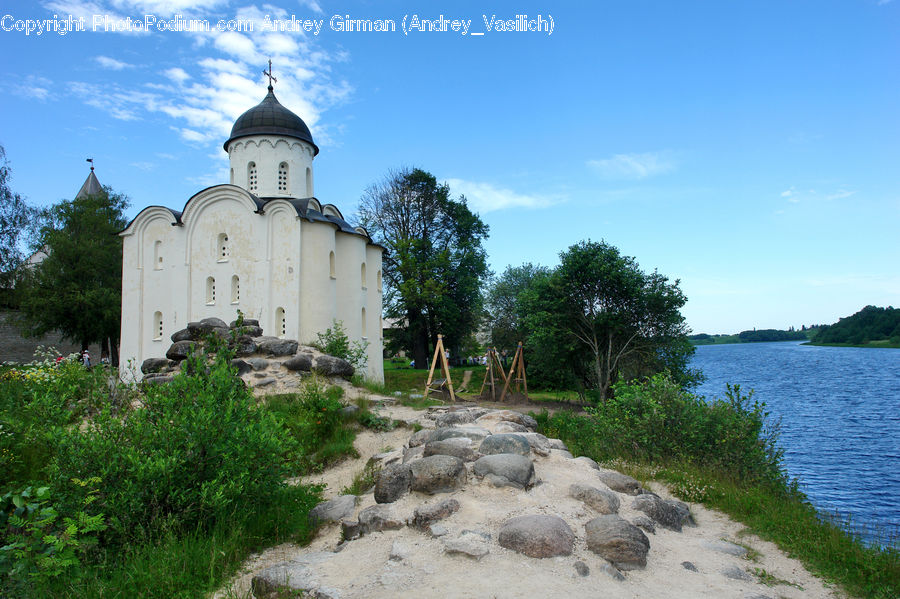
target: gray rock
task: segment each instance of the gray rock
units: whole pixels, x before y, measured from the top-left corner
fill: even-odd
[[[471,413],[467,411],[456,411],[443,414],[437,417],[435,421],[437,427],[446,427],[461,424],[467,424],[473,422],[475,419]]]
[[[561,450],[564,451],[568,451],[567,446],[559,439],[548,439],[551,449]]]
[[[382,468],[389,465],[401,463],[402,454],[402,450],[394,450],[377,454],[369,458],[367,462],[367,467],[373,466],[377,466]]]
[[[348,378],[352,377],[355,371],[354,367],[347,361],[337,357],[325,355],[320,355],[315,359],[314,369],[326,376],[338,376]]]
[[[586,456],[581,456],[574,459],[577,462],[582,463],[595,470],[600,470],[599,466],[596,461]]]
[[[340,599],[334,590],[320,587],[312,567],[333,557],[334,553],[315,552],[303,555],[293,560],[272,566],[263,570],[251,579],[251,588],[255,597],[265,597],[277,593],[282,593],[286,591],[290,593],[303,592],[305,596],[321,599]]]
[[[585,484],[575,483],[570,486],[569,491],[569,495],[574,498],[583,502],[590,507],[601,514],[612,514],[617,513],[620,505],[618,497],[615,493],[608,491],[595,488]]]
[[[573,459],[573,455],[569,451],[565,450],[556,449],[552,449],[551,454],[567,459]]]
[[[141,373],[146,374],[155,373],[159,372],[170,365],[169,359],[165,358],[149,358],[144,360],[141,366]]]
[[[443,455],[434,455],[413,461],[409,465],[412,475],[410,489],[414,491],[431,494],[453,491],[463,486],[467,478],[465,465],[463,461],[456,457]]]
[[[479,451],[486,456],[500,454],[518,454],[522,456],[529,456],[531,452],[531,447],[528,441],[522,435],[510,433],[504,434],[496,434],[486,437],[480,446]]]
[[[609,561],[619,569],[629,569],[644,568],[646,564],[646,558],[650,544],[648,539],[641,530],[616,515],[603,515],[590,521],[585,525],[587,548]]]
[[[645,513],[657,523],[666,528],[680,533],[682,529],[682,522],[685,515],[682,511],[654,494],[643,494],[638,496],[633,500],[632,507]]]
[[[646,532],[653,534],[655,534],[655,526],[653,520],[646,516],[638,516],[632,520],[632,523]]]
[[[409,491],[412,477],[410,466],[402,464],[394,464],[386,467],[379,471],[376,477],[374,493],[374,498],[377,503],[391,503],[397,500]]]
[[[748,592],[742,595],[741,599],[774,599],[770,596],[753,592]]]
[[[457,537],[453,539],[446,539],[443,541],[444,549],[447,554],[457,554],[472,558],[479,560],[490,552],[489,540],[488,542],[479,534],[469,531],[465,531]]]
[[[268,378],[263,378],[259,380],[255,383],[254,387],[261,387],[268,386],[275,383],[277,379],[270,377],[266,377]]]
[[[174,332],[170,337],[172,342],[185,341],[192,340],[191,332],[187,328]]]
[[[341,495],[330,500],[319,504],[310,511],[308,516],[310,524],[314,526],[320,523],[333,522],[339,522],[353,515],[359,498],[354,495]]]
[[[709,549],[714,551],[739,557],[745,557],[749,551],[746,548],[736,544],[720,540],[713,541],[703,541],[701,544],[704,548]]]
[[[680,514],[682,525],[691,526],[697,526],[696,521],[695,521],[688,505],[678,500],[667,500],[666,502],[677,510]]]
[[[615,580],[620,581],[626,580],[624,576],[618,569],[608,562],[604,561],[598,566],[598,570],[599,570]]]
[[[256,339],[258,346],[258,351],[264,354],[274,356],[291,356],[296,353],[298,346],[298,341],[287,339],[282,339],[274,337],[262,337]]]
[[[582,561],[576,561],[574,564],[575,569],[578,574],[583,577],[587,577],[589,575],[590,571],[589,567]]]
[[[731,566],[722,570],[721,569],[721,574],[727,578],[737,580],[748,581],[752,581],[753,577],[749,573],[743,569],[737,566]]]
[[[530,432],[520,433],[520,436],[524,437],[528,442],[533,452],[537,455],[543,456],[545,457],[550,455],[551,450],[548,438],[541,434]]]
[[[379,504],[363,509],[359,514],[359,521],[361,528],[361,533],[366,534],[377,531],[390,530],[398,530],[404,526],[404,522],[396,516],[389,505]]]
[[[432,440],[435,435],[435,429],[423,429],[414,433],[410,438],[408,442],[408,445],[410,449],[419,447]]]
[[[313,355],[308,353],[299,353],[283,362],[283,366],[289,370],[294,371],[299,371],[308,372],[312,370],[313,359]]]
[[[403,454],[403,458],[402,462],[406,464],[414,460],[424,458],[424,446],[420,445],[419,446],[410,448],[404,450]]]
[[[415,509],[412,524],[416,527],[422,529],[426,528],[436,521],[446,518],[456,512],[460,509],[460,503],[455,499],[447,498],[432,504],[421,505]]]
[[[641,489],[641,485],[636,479],[618,472],[609,470],[601,470],[597,473],[601,481],[614,491],[625,493],[631,495],[638,495]]]
[[[262,379],[268,377],[268,374],[264,372],[253,372],[253,377],[257,379]]]
[[[185,341],[178,341],[172,344],[172,345],[166,353],[167,358],[175,362],[180,362],[187,358],[193,350],[196,345],[193,341],[183,340]]]
[[[506,521],[500,529],[498,541],[501,546],[533,558],[543,558],[567,555],[572,553],[574,546],[574,533],[565,521],[558,516],[541,514],[516,517]]]
[[[217,330],[222,330],[227,331],[229,327],[223,320],[213,317],[205,318],[198,322],[188,322],[187,329],[191,334],[193,339],[201,339],[205,334],[213,333]]]
[[[341,520],[340,524],[341,526],[341,536],[345,541],[354,540],[360,537],[362,533],[361,526],[358,520],[348,519],[346,518]]]
[[[404,544],[400,542],[395,540],[392,544],[391,550],[389,556],[389,560],[394,561],[403,561],[409,557],[410,551],[409,547]]]
[[[255,358],[247,358],[245,361],[256,371],[264,370],[270,365],[269,361],[263,358],[253,357]]]
[[[250,325],[244,324],[241,328],[231,327],[231,328],[238,336],[261,337],[263,336],[263,330],[260,326]]]
[[[529,429],[522,425],[514,422],[506,421],[500,421],[494,428],[495,434],[500,433],[530,433]]]
[[[479,443],[491,434],[488,430],[476,427],[444,427],[433,429],[424,429],[413,434],[408,443],[409,447],[416,447],[432,441],[439,441],[451,438],[463,437],[468,438],[475,442]]]
[[[242,357],[251,355],[257,352],[259,348],[257,342],[252,338],[248,336],[239,336],[235,343],[228,344],[234,349],[236,355]]]
[[[694,572],[698,572],[698,571],[697,567],[691,562],[689,561],[685,561],[681,563],[681,564],[684,569]]]
[[[487,413],[476,420],[477,424],[494,422],[498,423],[502,421],[513,422],[523,426],[532,431],[537,430],[537,422],[530,416],[511,410],[498,410]]]
[[[426,457],[433,455],[448,455],[456,457],[464,461],[469,462],[474,461],[483,455],[474,449],[472,440],[466,437],[455,437],[438,441],[433,441],[429,442],[424,445],[423,455]]]
[[[243,326],[251,326],[256,327],[260,326],[258,319],[244,318],[242,322]],[[238,320],[234,320],[229,323],[228,327],[232,329],[236,328],[238,324]]]
[[[441,537],[446,535],[450,532],[448,530],[445,526],[438,524],[433,524],[428,527],[429,534],[433,537]]]
[[[497,454],[482,457],[474,463],[474,471],[477,477],[485,477],[496,486],[510,486],[521,489],[529,488],[535,483],[535,473],[533,463],[530,458],[516,454]]]
[[[173,376],[164,374],[154,373],[145,376],[142,381],[144,384],[151,385],[160,385],[169,383],[173,380]]]
[[[231,360],[230,364],[237,370],[237,375],[241,376],[248,373],[252,370],[252,366],[244,360],[235,358]]]

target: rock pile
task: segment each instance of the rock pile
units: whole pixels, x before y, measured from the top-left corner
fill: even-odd
[[[144,384],[162,384],[171,381],[173,376],[181,370],[181,363],[211,335],[224,340],[237,356],[232,362],[239,375],[250,387],[280,392],[296,389],[302,376],[313,371],[327,377],[340,377],[348,379],[354,374],[354,367],[346,360],[325,354],[312,347],[302,346],[295,340],[264,336],[258,321],[254,319],[244,319],[240,325],[235,320],[228,324],[217,318],[207,318],[197,322],[192,322],[171,336],[172,343],[164,358],[148,358],[141,365]]]

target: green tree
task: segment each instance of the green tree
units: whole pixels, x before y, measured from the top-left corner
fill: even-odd
[[[438,183],[434,176],[420,169],[403,169],[388,174],[384,180],[369,187],[360,200],[359,222],[386,250],[383,266],[383,278],[385,286],[385,311],[387,316],[399,319],[400,327],[397,343],[410,352],[419,368],[426,366],[430,344],[435,343],[437,334],[442,333],[452,352],[458,356],[463,341],[477,328],[483,307],[481,287],[489,272],[482,242],[488,235],[488,227],[468,208],[465,198],[451,199],[449,185]]]
[[[633,258],[621,255],[617,248],[602,242],[585,241],[574,245],[561,254],[561,263],[550,276],[538,280],[522,298],[532,356],[539,355],[538,370],[547,355],[554,360],[556,369],[567,373],[588,388],[594,389],[599,399],[604,401],[609,396],[613,384],[620,380],[632,380],[668,369],[679,383],[690,383],[697,376],[687,368],[693,348],[687,337],[688,330],[680,311],[686,300],[677,280],[672,283],[658,272],[644,273]],[[548,364],[542,367],[548,370],[554,365]]]
[[[4,148],[0,144],[0,289],[6,291],[13,286],[20,265],[24,257],[23,250],[35,233],[34,226],[36,214],[36,210],[28,205],[21,195],[12,191],[9,184],[11,177],[11,172]],[[11,299],[4,294],[2,300],[4,304],[8,304]]]
[[[57,329],[63,337],[86,348],[90,343],[100,343],[116,364],[121,310],[122,241],[116,234],[127,224],[123,214],[129,200],[105,187],[103,193],[61,202],[43,211],[39,242],[49,256],[38,265],[28,271],[21,286],[21,324],[27,333],[41,335]]]
[[[522,296],[532,285],[538,277],[545,277],[550,271],[545,267],[528,263],[515,267],[509,265],[500,276],[493,279],[487,291],[486,301],[490,327],[491,343],[495,348],[510,350],[516,347],[519,341],[524,341],[527,335],[522,304]]]

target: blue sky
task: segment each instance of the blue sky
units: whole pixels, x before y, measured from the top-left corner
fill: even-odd
[[[13,169],[12,188],[40,206],[73,196],[88,173],[87,157],[94,157],[99,180],[132,198],[131,215],[154,203],[180,209],[195,191],[227,180],[227,156],[221,148],[235,118],[265,96],[265,60],[273,58],[278,99],[308,122],[321,152],[316,160],[316,195],[351,216],[364,189],[397,167],[418,166],[449,182],[454,195],[463,193],[492,229],[486,245],[493,271],[528,261],[554,266],[560,252],[581,239],[606,239],[642,265],[679,280],[689,300],[683,312],[695,332],[723,333],[831,322],[869,305],[900,305],[900,0],[680,2],[657,0],[574,2],[379,2],[179,0],[45,0],[34,2],[0,2],[0,137]],[[552,32],[487,30],[484,19],[513,20],[518,14],[553,22]],[[471,21],[468,31],[401,31],[414,18]],[[395,32],[337,31],[337,24],[347,19],[394,20]],[[266,30],[267,19],[323,21],[319,33]],[[176,18],[208,20],[210,32],[158,30]],[[142,21],[156,19],[151,31],[102,32],[104,22]],[[253,23],[253,32],[215,31],[219,20]],[[85,31],[57,32],[69,16],[84,17]],[[49,32],[24,31],[49,18]]]

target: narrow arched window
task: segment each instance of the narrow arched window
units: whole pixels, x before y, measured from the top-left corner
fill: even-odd
[[[161,253],[161,246],[162,242],[158,239],[154,244],[154,270],[161,270],[162,268],[163,259]]]
[[[276,325],[278,333],[278,338],[284,338],[286,335],[286,317],[284,309],[280,306],[276,311]]]
[[[336,278],[335,257],[335,252],[331,251],[329,255],[329,259],[330,275],[331,278]]]
[[[382,293],[382,271],[378,269],[376,280],[378,293]]]
[[[154,327],[153,331],[154,337],[154,341],[162,340],[163,334],[163,324],[162,313],[158,311],[154,313]]]
[[[229,245],[228,243],[229,239],[227,233],[220,233],[217,238],[217,260],[220,262],[224,262],[228,260],[229,254]]]
[[[233,275],[231,279],[231,303],[235,304],[239,303],[240,299],[240,283],[238,275]]]
[[[234,184],[234,170],[232,167],[230,170],[230,183],[233,184]]]
[[[306,170],[306,197],[313,197],[313,192],[312,173],[311,168],[307,167]]]
[[[257,192],[257,167],[255,162],[250,162],[248,165],[248,191],[253,192]]]
[[[208,305],[214,305],[216,300],[216,296],[215,279],[212,277],[208,277],[206,281],[206,301]]]
[[[367,336],[366,310],[364,306],[361,310],[361,336],[366,339]]]
[[[282,162],[278,168],[278,191],[282,193],[287,193],[288,189],[288,165],[286,162]]]
[[[366,275],[366,264],[362,262],[361,267],[361,286],[364,291],[367,288]]]

